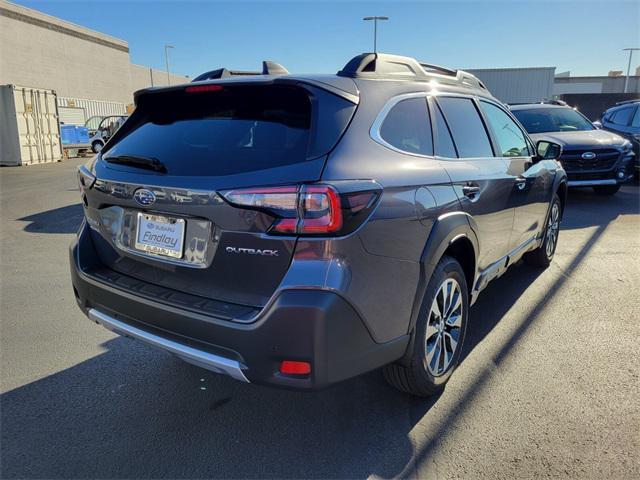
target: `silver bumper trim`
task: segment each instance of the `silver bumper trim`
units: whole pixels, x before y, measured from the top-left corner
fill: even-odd
[[[110,330],[118,334],[136,339],[153,346],[174,354],[187,362],[214,372],[228,375],[235,379],[243,382],[250,383],[242,371],[242,365],[240,362],[223,357],[187,346],[164,338],[134,327],[118,320],[104,313],[92,308],[88,312],[88,317],[92,320]]]
[[[607,179],[603,180],[580,180],[568,181],[568,187],[587,186],[610,185],[616,185],[617,181],[613,179]]]

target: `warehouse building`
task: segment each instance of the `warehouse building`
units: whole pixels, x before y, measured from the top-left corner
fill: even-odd
[[[132,103],[134,91],[142,88],[167,84],[166,72],[151,69],[131,63],[127,42],[24,7],[0,0],[0,43],[2,50],[0,57],[0,85],[11,84],[55,90],[58,96],[71,99],[88,99],[127,105]],[[183,83],[189,79],[183,76],[171,75],[171,83]]]
[[[88,146],[90,141],[87,136],[76,142],[66,135],[70,132],[75,140],[76,124],[81,126],[92,117],[91,123],[109,115],[122,115],[131,111],[134,91],[148,87],[189,82],[187,77],[176,75],[167,76],[166,72],[131,63],[128,43],[124,40],[100,33],[31,9],[0,0],[0,165],[27,165],[59,161],[76,146]]]
[[[466,69],[465,70],[477,76],[487,87],[495,97],[505,103],[523,103],[536,102],[552,98],[554,86],[555,67],[527,67],[523,68]]]
[[[630,76],[627,83],[627,77],[623,75],[609,76],[570,76],[568,72],[563,72],[555,77],[553,94],[558,96],[568,94],[616,94],[625,93],[625,83],[627,86],[626,92],[638,95],[640,92],[640,76]]]

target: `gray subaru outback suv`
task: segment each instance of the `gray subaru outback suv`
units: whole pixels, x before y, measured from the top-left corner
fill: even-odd
[[[314,390],[380,367],[391,385],[415,395],[429,395],[441,390],[459,361],[471,306],[483,288],[521,258],[540,267],[548,266],[554,255],[567,190],[566,175],[557,160],[561,146],[544,141],[535,146],[508,110],[472,75],[393,55],[363,54],[352,59],[337,75],[297,76],[280,69],[274,74],[223,78],[136,92],[136,110],[95,159],[78,171],[85,218],[70,251],[73,288],[78,305],[90,319],[115,332],[160,347],[193,364],[243,381]]]

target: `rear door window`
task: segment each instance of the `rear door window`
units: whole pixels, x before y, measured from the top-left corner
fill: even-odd
[[[433,144],[429,116],[426,103],[426,98],[420,97],[402,100],[392,107],[386,116],[380,128],[380,137],[390,145],[405,152],[422,155],[433,155]]]
[[[284,166],[305,161],[324,153],[333,146],[346,126],[354,109],[353,105],[333,95],[320,93],[315,102],[325,102],[313,109],[309,92],[303,88],[277,85],[226,85],[208,89],[181,90],[147,94],[142,97],[134,115],[124,128],[125,133],[117,137],[115,144],[107,150],[103,157],[126,155],[156,158],[164,164],[169,175],[208,176],[223,176]],[[319,135],[313,135],[312,130],[321,131]],[[329,97],[326,102],[322,95]],[[329,132],[332,138],[326,139]]]
[[[472,100],[467,98],[453,97],[445,97],[437,98],[438,102],[446,119],[458,152],[459,157],[464,158],[490,157],[494,156],[490,141],[486,130],[482,120]]]
[[[433,104],[434,108],[433,108],[435,119],[435,127],[436,131],[435,138],[435,151],[437,156],[448,158],[457,158],[457,154],[449,128],[447,125],[439,106],[437,104]]]
[[[631,124],[632,127],[640,128],[640,107],[636,107],[635,113]]]
[[[492,130],[501,152],[502,157],[512,157],[527,156],[530,154],[524,134],[515,122],[503,111],[499,107],[481,100],[480,105]]]

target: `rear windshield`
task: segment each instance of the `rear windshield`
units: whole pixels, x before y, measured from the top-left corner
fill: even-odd
[[[170,175],[220,176],[278,167],[305,161],[318,153],[311,134],[313,124],[320,120],[314,117],[311,94],[306,90],[296,87],[276,85],[249,86],[223,86],[221,90],[188,92],[178,91],[150,95],[142,99],[135,114],[123,129],[124,133],[104,154],[105,159],[114,156],[142,156],[160,160]],[[330,112],[325,122],[345,122],[340,113],[342,104]],[[330,94],[334,102],[343,100]],[[333,142],[338,140],[337,133]]]
[[[528,110],[522,109],[512,110],[512,112],[529,133],[533,134],[551,132],[563,132],[593,130],[593,125],[582,115],[571,108],[537,108]]]

